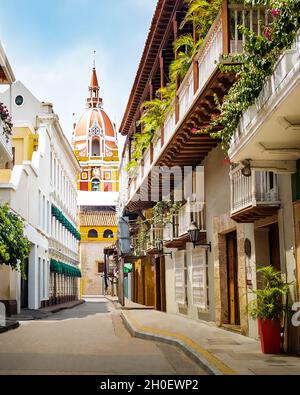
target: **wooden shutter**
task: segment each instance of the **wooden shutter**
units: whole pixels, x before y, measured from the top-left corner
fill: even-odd
[[[175,299],[176,303],[185,304],[186,304],[186,277],[185,256],[185,252],[183,251],[179,251],[174,254],[175,266],[174,268],[175,272]]]
[[[206,250],[202,248],[198,248],[193,250],[192,255],[191,279],[192,285],[192,301],[193,305],[199,308],[203,309],[207,309],[207,266],[206,261],[207,259]]]

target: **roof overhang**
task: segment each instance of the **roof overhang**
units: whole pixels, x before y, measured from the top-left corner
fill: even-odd
[[[0,40],[0,84],[9,84],[9,85],[16,81],[16,79],[6,55],[2,42]]]
[[[127,105],[120,128],[121,135],[127,135],[138,111],[144,99],[145,88],[147,87],[154,68],[157,63],[160,50],[164,44],[164,38],[168,35],[167,31],[172,28],[172,19],[179,7],[183,2],[183,0],[158,0],[158,2],[152,21],[150,29],[143,53]]]

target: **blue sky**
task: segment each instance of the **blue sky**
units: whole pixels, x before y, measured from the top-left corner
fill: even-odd
[[[119,125],[126,105],[151,22],[157,0],[0,0],[0,39],[3,43],[17,79],[22,81],[41,101],[52,101],[66,134],[70,138],[73,112],[78,117],[84,108],[93,60],[93,50],[97,50],[96,61],[99,81],[101,86],[101,95],[104,99],[104,107],[113,120]]]

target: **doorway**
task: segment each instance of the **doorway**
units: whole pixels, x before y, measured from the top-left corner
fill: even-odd
[[[165,274],[165,261],[164,257],[160,257],[162,258],[156,258],[155,263],[155,285],[156,283],[155,290],[155,306],[156,310],[164,312],[166,312],[166,295]]]
[[[300,202],[298,202],[294,204],[294,211],[295,231],[295,238],[296,246],[295,244],[296,250],[296,254],[297,272],[298,298],[300,301]]]
[[[228,307],[228,324],[235,326],[240,326],[240,310],[239,301],[238,278],[238,265],[237,242],[237,231],[226,234],[226,248],[227,252],[226,256],[227,266],[227,285]]]
[[[279,247],[280,243],[279,234],[278,222],[272,224],[267,227],[269,235],[269,243],[270,259],[270,263],[277,271],[281,271],[280,256],[280,252]]]
[[[21,277],[21,308],[24,309],[28,308],[28,293],[29,289],[28,284],[29,284],[28,277],[29,271],[28,269],[29,265],[29,261],[27,258],[24,263],[24,270],[25,278]]]
[[[300,201],[297,201],[294,205],[294,211],[295,231],[295,244],[296,251],[295,249],[296,257],[296,267],[297,285],[297,289],[298,293],[297,297],[299,301],[300,299]],[[298,342],[297,350],[298,354],[300,351],[300,327],[298,327],[298,335],[297,344]]]
[[[280,251],[280,243],[278,222],[274,222],[265,226],[255,229],[255,247],[256,263],[257,267],[268,266],[273,266],[277,271],[281,272]],[[256,277],[257,283],[257,289],[263,289],[263,279],[261,274],[257,273]]]

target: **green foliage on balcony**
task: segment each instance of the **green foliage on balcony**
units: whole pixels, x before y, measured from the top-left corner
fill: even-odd
[[[176,95],[176,88],[186,75],[205,37],[213,23],[220,9],[222,0],[213,0],[209,1],[203,0],[185,0],[188,6],[186,16],[180,28],[182,29],[186,24],[192,24],[195,30],[195,34],[184,34],[180,36],[175,40],[173,45],[175,58],[169,68],[169,81],[165,87],[157,91],[154,99],[144,102],[142,106],[143,113],[138,123],[141,127],[141,133],[135,133],[133,137],[133,144],[131,160],[127,167],[127,171],[134,175],[134,170],[139,165],[139,161],[142,157],[144,152],[149,146],[157,130],[162,126],[167,114],[171,111],[174,111],[174,99]]]
[[[23,277],[25,278],[24,269],[24,261],[28,258],[30,251],[30,243],[27,237],[24,236],[24,224],[22,219],[17,215],[11,211],[8,205],[0,205],[0,265],[5,265],[9,266],[14,270],[20,271]]]
[[[151,218],[144,220],[138,220],[135,225],[137,230],[137,234],[135,246],[135,251],[137,255],[146,250],[146,246],[150,239],[150,235],[151,229],[156,228],[163,228],[172,223],[174,215],[178,213],[179,209],[183,206],[183,202],[163,201],[158,201],[152,210]],[[154,244],[155,242],[158,240],[154,240]]]
[[[219,107],[220,115],[213,118],[209,127],[199,132],[212,132],[213,137],[220,139],[225,153],[229,149],[232,136],[238,126],[242,116],[247,109],[253,105],[261,92],[268,77],[272,74],[275,65],[281,54],[292,46],[300,26],[300,0],[288,0],[284,1],[274,0],[246,0],[245,4],[251,4],[255,6],[262,5],[267,5],[274,20],[268,26],[264,26],[263,33],[259,36],[242,26],[239,27],[240,31],[245,34],[246,40],[244,47],[244,54],[235,58],[241,64],[237,66],[223,66],[222,71],[236,71],[238,78],[229,91],[221,103],[216,96],[216,101]],[[223,128],[218,132],[213,132],[214,127]]]
[[[68,231],[79,241],[81,240],[81,236],[79,232],[70,222],[64,215],[61,210],[59,210],[56,206],[52,205],[52,214]]]

